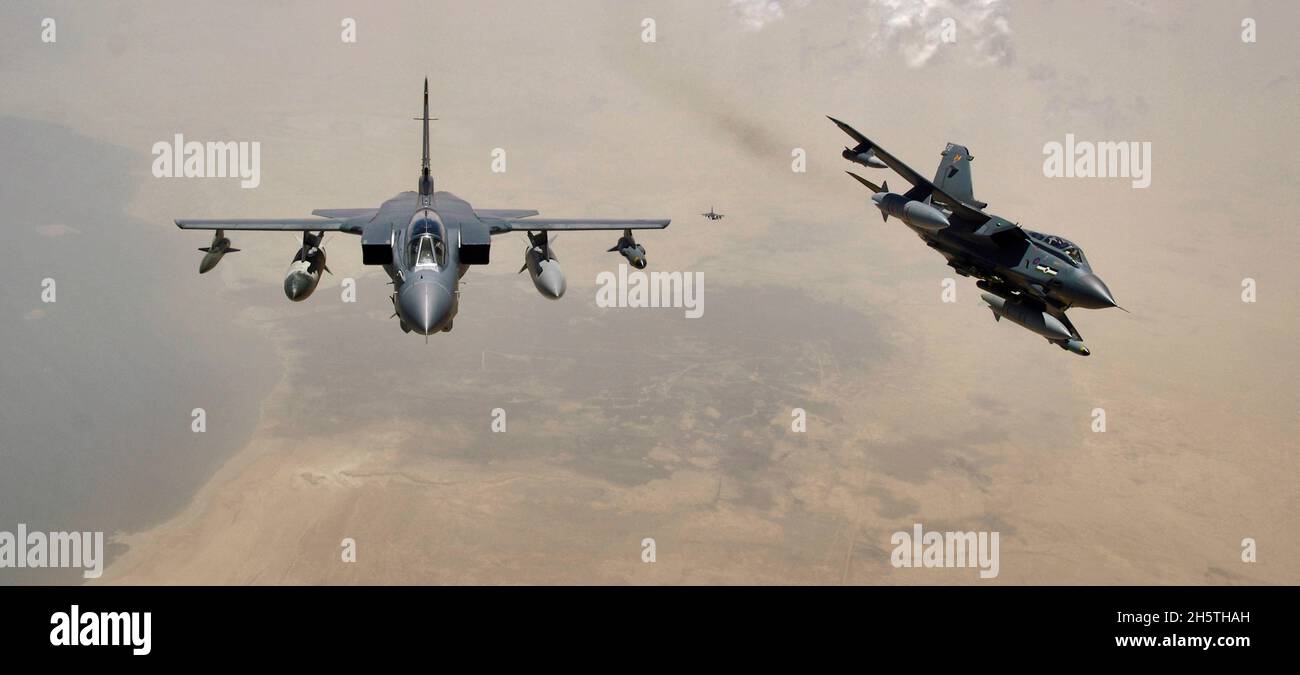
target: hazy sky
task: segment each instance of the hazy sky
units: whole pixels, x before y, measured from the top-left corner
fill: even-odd
[[[918,575],[888,566],[889,533],[912,525],[1002,531],[1002,583],[1296,582],[1297,404],[1292,375],[1300,299],[1285,261],[1297,248],[1297,20],[1294,2],[643,1],[631,2],[5,3],[0,9],[0,206],[0,310],[0,525],[113,531],[132,550],[112,581],[284,582],[975,583],[969,574]],[[333,273],[307,303],[289,303],[279,285],[296,245],[289,234],[236,234],[238,253],[199,278],[201,234],[176,230],[174,217],[304,217],[314,208],[371,207],[416,183],[420,84],[430,78],[437,186],[487,208],[537,208],[543,215],[673,217],[671,228],[642,236],[653,269],[703,272],[706,316],[688,321],[679,310],[606,310],[594,306],[595,274],[616,267],[612,236],[566,233],[556,245],[570,283],[567,297],[549,304],[518,274],[523,238],[496,239],[492,265],[469,272],[454,332],[425,341],[397,330],[382,272],[362,266],[354,238],[336,234],[328,245]],[[926,174],[948,140],[971,148],[976,196],[1009,220],[1074,239],[1127,310],[1071,312],[1094,355],[1079,359],[987,313],[971,280],[958,278],[958,303],[940,303],[941,282],[952,272],[898,222],[882,223],[838,153],[847,141],[824,115],[844,119]],[[241,190],[236,180],[160,179],[150,176],[150,147],[175,135],[262,143],[261,187]],[[1044,178],[1043,145],[1070,135],[1093,141],[1150,141],[1152,186],[1134,190],[1127,180]],[[337,562],[339,539],[354,536],[367,554],[351,568]],[[656,537],[662,553],[654,566],[639,561],[641,538]],[[1268,552],[1253,566],[1238,561],[1244,536]],[[793,407],[810,411],[808,434],[788,432]],[[342,277],[359,279],[358,303],[339,302]],[[507,434],[489,432],[490,409],[510,412]],[[193,407],[208,410],[209,432],[189,433]],[[57,43],[41,43],[41,18],[57,19]],[[40,303],[43,278],[57,279],[58,302]],[[1242,278],[1257,280],[1259,302],[1241,302]],[[342,18],[357,20],[357,43],[340,41]],[[936,42],[936,26],[951,18],[957,41]],[[1091,410],[1107,409],[1108,431],[1093,434]],[[507,150],[508,171],[491,172],[492,149]],[[1258,42],[1242,43],[1244,17],[1257,20]],[[807,173],[791,172],[793,150],[807,152]],[[642,42],[644,18],[655,20],[656,42]],[[728,217],[715,223],[695,215],[713,206]]]

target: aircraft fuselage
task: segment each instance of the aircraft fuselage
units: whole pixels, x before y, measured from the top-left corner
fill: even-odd
[[[393,232],[391,263],[383,266],[394,286],[393,303],[403,329],[427,335],[450,329],[458,308],[459,282],[469,268],[460,262],[459,228],[466,218],[477,219],[467,202],[450,193],[440,192],[432,197],[406,191],[383,203],[375,217],[389,220]]]

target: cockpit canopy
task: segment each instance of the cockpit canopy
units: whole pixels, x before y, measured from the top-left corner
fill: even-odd
[[[446,263],[446,229],[436,213],[429,211],[421,211],[414,216],[408,227],[408,261],[411,267],[443,267]]]
[[[1072,242],[1060,236],[1041,233],[1029,230],[1025,230],[1026,234],[1039,243],[1057,250],[1065,255],[1076,265],[1087,265],[1086,259],[1081,248]]]

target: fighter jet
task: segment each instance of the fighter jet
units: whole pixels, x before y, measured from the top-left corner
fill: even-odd
[[[427,78],[425,82],[423,117],[414,118],[423,122],[423,153],[417,192],[402,192],[375,208],[319,209],[312,212],[316,218],[294,219],[259,219],[175,220],[179,228],[217,230],[199,271],[211,270],[226,252],[235,251],[223,232],[249,230],[303,232],[302,244],[285,275],[284,292],[293,301],[305,300],[315,290],[325,266],[324,233],[339,232],[359,235],[363,264],[382,266],[391,279],[394,290],[390,296],[401,330],[427,335],[451,330],[458,310],[460,280],[471,266],[488,264],[492,235],[518,231],[526,232],[529,240],[524,263],[538,292],[547,298],[558,299],[565,291],[566,284],[548,235],[554,231],[593,230],[623,230],[623,235],[610,251],[618,251],[637,269],[646,267],[645,251],[631,236],[634,229],[662,229],[669,225],[670,219],[608,219],[534,218],[539,212],[527,209],[479,209],[449,192],[436,192],[430,166],[430,123]]]
[[[891,193],[886,182],[879,186],[852,172],[845,172],[872,191],[872,200],[886,222],[891,215],[900,219],[927,244],[945,257],[949,266],[962,276],[975,277],[995,320],[1006,318],[1072,353],[1087,356],[1091,352],[1064,312],[1072,307],[1095,309],[1119,307],[1109,289],[1093,271],[1081,248],[1063,237],[1026,230],[1004,218],[984,212],[987,204],[974,199],[971,178],[971,155],[965,146],[948,143],[933,182],[928,180],[844,122],[828,118],[858,143],[853,149],[846,148],[843,157],[868,167],[889,167],[913,186],[904,194]]]
[[[726,216],[723,214],[715,213],[711,205],[710,212],[699,214],[711,220],[720,220]]]

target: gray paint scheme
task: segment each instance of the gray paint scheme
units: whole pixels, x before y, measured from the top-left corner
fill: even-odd
[[[665,229],[670,219],[574,219],[534,218],[539,212],[527,209],[477,209],[450,192],[436,192],[430,171],[429,140],[428,84],[425,80],[424,100],[423,131],[422,167],[417,191],[400,193],[376,208],[314,210],[315,219],[179,219],[174,222],[182,229],[214,229],[219,231],[201,265],[201,273],[212,269],[230,247],[223,231],[304,231],[304,243],[285,278],[285,294],[294,301],[304,300],[315,287],[324,266],[323,233],[333,231],[360,235],[364,264],[382,265],[395,286],[391,299],[402,330],[426,335],[451,330],[458,309],[459,283],[470,266],[489,262],[490,236],[515,231],[527,231],[531,245],[525,255],[525,265],[539,293],[553,300],[563,295],[566,283],[550,244],[549,231],[624,230],[614,249],[639,268],[645,267],[644,249],[632,240],[631,229]]]
[[[711,205],[710,211],[699,214],[710,220],[716,221],[724,218],[725,214],[716,213]]]
[[[1071,307],[1098,309],[1118,306],[1107,286],[1093,271],[1081,248],[1062,237],[1024,230],[1004,218],[982,211],[988,205],[974,198],[968,148],[948,143],[933,181],[928,180],[842,121],[828,118],[858,143],[855,148],[846,148],[841,155],[848,160],[872,168],[888,167],[913,185],[905,194],[890,193],[887,182],[880,186],[852,172],[846,172],[873,192],[872,200],[886,221],[893,215],[910,227],[927,245],[942,254],[959,275],[978,278],[977,284],[996,321],[1004,317],[1068,351],[1085,356],[1091,352],[1064,313]]]

